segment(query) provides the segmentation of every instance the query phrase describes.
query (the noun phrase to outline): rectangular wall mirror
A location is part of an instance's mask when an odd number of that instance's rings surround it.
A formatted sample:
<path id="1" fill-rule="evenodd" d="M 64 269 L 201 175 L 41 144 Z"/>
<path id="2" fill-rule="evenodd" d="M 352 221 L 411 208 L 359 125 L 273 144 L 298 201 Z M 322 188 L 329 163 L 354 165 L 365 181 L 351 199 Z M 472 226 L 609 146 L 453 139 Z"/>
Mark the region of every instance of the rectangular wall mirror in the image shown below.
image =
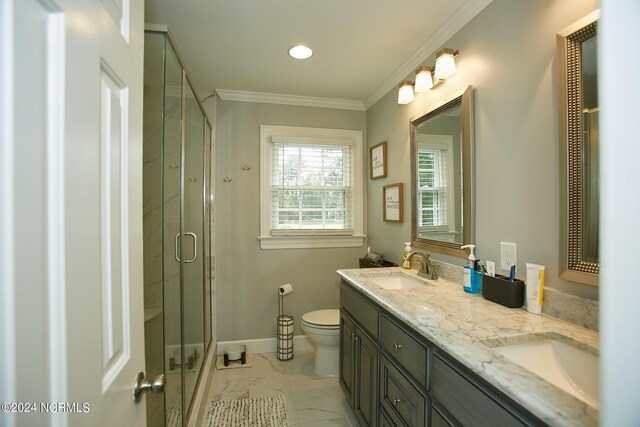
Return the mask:
<path id="1" fill-rule="evenodd" d="M 591 285 L 598 285 L 599 267 L 599 189 L 599 121 L 597 51 L 597 24 L 600 11 L 595 11 L 562 31 L 557 36 L 558 96 L 560 159 L 561 231 L 560 246 L 560 268 L 561 278 Z"/>
<path id="2" fill-rule="evenodd" d="M 474 179 L 473 88 L 469 85 L 467 88 L 410 120 L 412 183 L 412 246 L 436 252 L 467 258 L 460 246 L 467 243 L 475 243 L 474 224 L 475 220 L 474 207 Z"/>

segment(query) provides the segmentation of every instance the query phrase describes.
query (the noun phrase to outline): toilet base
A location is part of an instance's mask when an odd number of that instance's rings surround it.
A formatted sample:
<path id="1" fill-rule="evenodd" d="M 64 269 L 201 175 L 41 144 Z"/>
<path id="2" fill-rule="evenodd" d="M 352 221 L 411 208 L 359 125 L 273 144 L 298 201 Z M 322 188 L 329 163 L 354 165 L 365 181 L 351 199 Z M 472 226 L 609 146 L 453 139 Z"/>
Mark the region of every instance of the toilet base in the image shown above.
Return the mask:
<path id="1" fill-rule="evenodd" d="M 314 365 L 314 373 L 319 376 L 329 378 L 338 378 L 339 374 L 339 346 L 316 346 Z"/>

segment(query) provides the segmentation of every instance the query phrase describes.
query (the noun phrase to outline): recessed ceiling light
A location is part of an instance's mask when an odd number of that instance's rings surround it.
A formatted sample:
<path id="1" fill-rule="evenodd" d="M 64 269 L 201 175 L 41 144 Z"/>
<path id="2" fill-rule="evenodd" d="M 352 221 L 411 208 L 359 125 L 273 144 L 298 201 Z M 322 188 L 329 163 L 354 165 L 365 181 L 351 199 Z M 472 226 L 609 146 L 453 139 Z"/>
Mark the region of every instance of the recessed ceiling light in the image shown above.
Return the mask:
<path id="1" fill-rule="evenodd" d="M 297 59 L 304 60 L 302 59 L 307 59 L 312 56 L 313 52 L 311 49 L 306 46 L 302 45 L 298 45 L 289 49 L 289 55 L 294 58 Z"/>

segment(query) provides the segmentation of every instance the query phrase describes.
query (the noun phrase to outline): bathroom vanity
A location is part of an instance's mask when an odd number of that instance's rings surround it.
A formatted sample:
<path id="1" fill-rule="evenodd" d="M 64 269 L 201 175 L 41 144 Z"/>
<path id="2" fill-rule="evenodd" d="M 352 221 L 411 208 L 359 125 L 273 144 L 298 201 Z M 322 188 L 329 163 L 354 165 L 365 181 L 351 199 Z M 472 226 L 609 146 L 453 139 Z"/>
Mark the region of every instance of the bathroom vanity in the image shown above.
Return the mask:
<path id="1" fill-rule="evenodd" d="M 463 293 L 461 286 L 442 279 L 435 281 L 418 278 L 414 272 L 395 267 L 375 270 L 338 270 L 342 279 L 341 294 L 340 383 L 362 426 L 431 426 L 592 425 L 598 424 L 597 383 L 594 400 L 582 395 L 583 390 L 567 392 L 554 376 L 543 380 L 544 375 L 512 355 L 524 344 L 527 355 L 536 350 L 528 348 L 555 342 L 574 350 L 568 364 L 580 363 L 582 355 L 596 365 L 581 365 L 581 370 L 597 377 L 598 333 L 545 315 L 532 315 L 521 309 L 509 309 L 485 300 L 481 296 Z M 587 382 L 584 388 L 588 395 L 591 384 Z M 583 385 L 579 377 L 574 384 Z"/>

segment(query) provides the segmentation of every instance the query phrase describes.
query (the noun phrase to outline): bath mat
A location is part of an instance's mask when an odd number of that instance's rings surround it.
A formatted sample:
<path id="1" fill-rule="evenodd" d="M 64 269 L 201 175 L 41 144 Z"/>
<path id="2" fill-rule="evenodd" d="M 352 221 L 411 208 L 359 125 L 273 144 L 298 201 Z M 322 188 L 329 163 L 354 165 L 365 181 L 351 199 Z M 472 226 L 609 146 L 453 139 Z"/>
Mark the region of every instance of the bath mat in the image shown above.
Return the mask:
<path id="1" fill-rule="evenodd" d="M 216 367 L 219 370 L 227 369 L 242 368 L 248 368 L 253 366 L 253 353 L 246 352 L 246 362 L 243 366 L 240 361 L 229 361 L 229 366 L 224 366 L 224 356 L 217 356 Z"/>
<path id="2" fill-rule="evenodd" d="M 206 427 L 232 426 L 235 427 L 289 427 L 283 396 L 279 395 L 277 396 L 258 398 L 246 398 L 224 401 L 212 401 L 208 409 L 204 425 Z"/>

